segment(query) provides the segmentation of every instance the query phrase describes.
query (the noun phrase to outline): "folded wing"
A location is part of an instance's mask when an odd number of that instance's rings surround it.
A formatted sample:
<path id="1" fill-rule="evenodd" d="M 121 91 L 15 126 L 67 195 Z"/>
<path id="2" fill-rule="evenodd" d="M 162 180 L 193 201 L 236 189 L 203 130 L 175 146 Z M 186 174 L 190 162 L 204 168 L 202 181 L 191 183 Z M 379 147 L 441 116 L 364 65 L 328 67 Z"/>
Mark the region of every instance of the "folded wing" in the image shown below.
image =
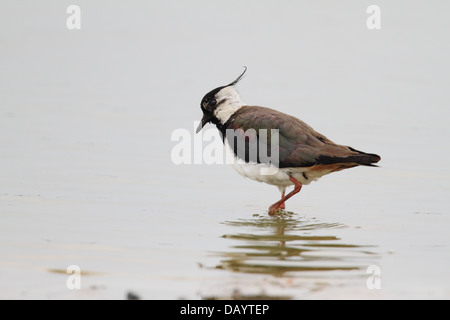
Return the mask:
<path id="1" fill-rule="evenodd" d="M 316 131 L 306 123 L 294 117 L 269 108 L 250 106 L 245 106 L 237 111 L 235 115 L 229 121 L 226 125 L 227 129 L 240 130 L 251 133 L 246 136 L 246 156 L 245 160 L 248 161 L 248 154 L 252 144 L 256 147 L 256 142 L 267 144 L 267 150 L 271 151 L 272 141 L 270 134 L 270 129 L 278 129 L 279 137 L 279 168 L 294 167 L 331 166 L 336 167 L 335 171 L 358 165 L 367 165 L 371 166 L 380 160 L 379 155 L 366 153 L 347 146 L 339 145 L 335 143 Z M 258 157 L 257 162 L 262 163 L 266 162 L 264 157 Z M 268 133 L 268 136 L 261 135 L 261 132 Z M 260 129 L 266 129 L 266 131 L 260 131 Z M 235 147 L 235 155 L 238 153 Z M 258 155 L 261 150 L 258 149 Z"/>

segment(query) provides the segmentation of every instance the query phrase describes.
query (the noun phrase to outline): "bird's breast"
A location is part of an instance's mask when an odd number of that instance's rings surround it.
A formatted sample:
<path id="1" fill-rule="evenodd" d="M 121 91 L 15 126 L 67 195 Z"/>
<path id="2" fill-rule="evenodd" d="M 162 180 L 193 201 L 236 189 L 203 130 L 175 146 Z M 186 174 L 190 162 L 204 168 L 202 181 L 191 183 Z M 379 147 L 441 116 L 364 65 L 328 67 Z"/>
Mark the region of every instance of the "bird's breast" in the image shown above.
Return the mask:
<path id="1" fill-rule="evenodd" d="M 290 176 L 292 176 L 298 180 L 303 184 L 308 184 L 315 179 L 309 178 L 307 172 L 309 168 L 279 168 L 275 165 L 262 163 L 251 162 L 246 162 L 242 159 L 236 156 L 232 148 L 226 138 L 224 142 L 227 164 L 231 164 L 234 169 L 241 175 L 256 181 L 283 187 L 293 185 L 292 181 L 290 180 Z"/>

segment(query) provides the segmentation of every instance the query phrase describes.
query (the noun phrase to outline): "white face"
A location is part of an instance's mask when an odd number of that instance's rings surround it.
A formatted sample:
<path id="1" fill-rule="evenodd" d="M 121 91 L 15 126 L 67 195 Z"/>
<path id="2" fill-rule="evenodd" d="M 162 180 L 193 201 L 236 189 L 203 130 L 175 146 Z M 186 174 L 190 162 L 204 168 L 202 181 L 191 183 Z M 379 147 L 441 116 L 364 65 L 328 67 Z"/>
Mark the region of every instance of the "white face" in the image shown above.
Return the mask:
<path id="1" fill-rule="evenodd" d="M 224 124 L 228 121 L 232 114 L 245 105 L 245 104 L 241 99 L 234 86 L 232 85 L 224 88 L 214 95 L 217 102 L 217 106 L 214 112 L 215 117 L 223 124 Z"/>

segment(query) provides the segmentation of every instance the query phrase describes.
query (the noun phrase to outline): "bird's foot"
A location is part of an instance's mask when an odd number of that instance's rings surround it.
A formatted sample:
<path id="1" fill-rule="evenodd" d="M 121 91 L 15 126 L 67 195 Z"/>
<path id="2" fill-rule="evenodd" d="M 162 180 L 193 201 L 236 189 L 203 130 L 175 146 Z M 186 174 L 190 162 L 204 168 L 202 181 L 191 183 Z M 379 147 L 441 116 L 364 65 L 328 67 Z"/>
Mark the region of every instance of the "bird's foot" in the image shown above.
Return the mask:
<path id="1" fill-rule="evenodd" d="M 285 207 L 284 203 L 280 204 L 276 203 L 269 207 L 268 213 L 270 216 L 274 216 L 278 214 L 279 213 L 284 212 L 282 211 L 286 208 Z"/>
<path id="2" fill-rule="evenodd" d="M 282 199 L 270 206 L 268 212 L 270 216 L 273 216 L 277 214 L 285 209 L 285 201 L 300 191 L 302 187 L 302 183 L 291 176 L 290 179 L 294 184 L 294 190 L 292 190 L 286 197 L 283 190 L 282 197 Z"/>

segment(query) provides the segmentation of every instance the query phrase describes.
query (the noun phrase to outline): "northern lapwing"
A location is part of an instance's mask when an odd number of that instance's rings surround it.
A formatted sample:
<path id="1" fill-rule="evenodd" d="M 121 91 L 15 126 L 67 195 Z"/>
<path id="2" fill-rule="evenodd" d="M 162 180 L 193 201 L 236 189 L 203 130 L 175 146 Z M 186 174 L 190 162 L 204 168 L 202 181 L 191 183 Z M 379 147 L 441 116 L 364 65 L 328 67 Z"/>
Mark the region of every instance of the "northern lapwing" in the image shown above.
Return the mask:
<path id="1" fill-rule="evenodd" d="M 265 107 L 247 105 L 241 99 L 235 87 L 247 70 L 246 66 L 245 69 L 237 79 L 227 85 L 219 87 L 207 93 L 201 101 L 202 119 L 196 131 L 197 133 L 208 123 L 214 123 L 221 134 L 226 148 L 234 157 L 233 167 L 239 174 L 257 181 L 277 186 L 281 193 L 281 200 L 271 205 L 268 211 L 269 215 L 274 215 L 281 209 L 285 209 L 285 201 L 300 191 L 303 186 L 327 174 L 361 165 L 372 166 L 380 160 L 380 156 L 363 152 L 347 146 L 336 144 L 296 117 Z M 277 154 L 277 158 L 261 156 L 260 152 L 270 154 Z M 293 185 L 295 189 L 286 195 L 286 188 Z M 276 136 L 279 140 L 271 140 Z M 273 169 L 264 171 L 263 169 Z"/>

